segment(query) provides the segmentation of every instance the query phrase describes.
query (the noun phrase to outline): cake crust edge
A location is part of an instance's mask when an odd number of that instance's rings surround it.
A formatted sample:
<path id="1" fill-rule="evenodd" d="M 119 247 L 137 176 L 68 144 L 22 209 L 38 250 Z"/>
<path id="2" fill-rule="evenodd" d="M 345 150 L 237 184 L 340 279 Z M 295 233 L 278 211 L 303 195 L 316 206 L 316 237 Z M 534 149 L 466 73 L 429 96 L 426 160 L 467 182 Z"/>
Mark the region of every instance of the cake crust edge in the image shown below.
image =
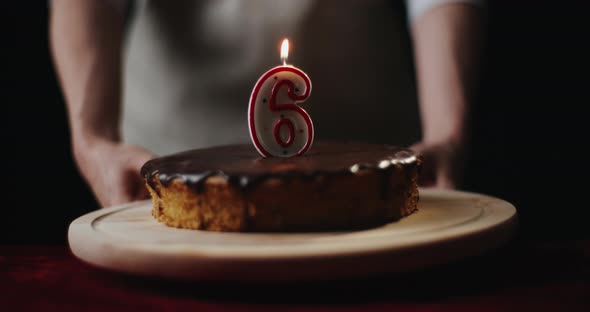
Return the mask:
<path id="1" fill-rule="evenodd" d="M 423 158 L 418 155 L 415 163 L 393 166 L 391 170 L 383 171 L 371 169 L 349 175 L 329 174 L 318 175 L 312 180 L 296 177 L 287 179 L 269 178 L 247 192 L 234 187 L 224 176 L 214 175 L 207 178 L 202 188 L 196 189 L 185 183 L 182 178 L 177 178 L 167 183 L 162 183 L 156 174 L 145 180 L 151 196 L 153 204 L 152 215 L 159 221 L 171 227 L 215 231 L 248 232 L 265 232 L 320 231 L 360 229 L 384 224 L 409 215 L 416 211 L 419 198 L 417 181 Z"/>

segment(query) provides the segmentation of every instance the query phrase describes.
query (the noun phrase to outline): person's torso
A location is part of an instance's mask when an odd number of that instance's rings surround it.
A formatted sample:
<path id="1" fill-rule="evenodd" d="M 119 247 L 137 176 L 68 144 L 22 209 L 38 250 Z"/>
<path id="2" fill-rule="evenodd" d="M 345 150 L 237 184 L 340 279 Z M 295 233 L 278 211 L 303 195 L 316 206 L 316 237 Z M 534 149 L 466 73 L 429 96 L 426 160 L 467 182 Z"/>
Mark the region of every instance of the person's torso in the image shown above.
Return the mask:
<path id="1" fill-rule="evenodd" d="M 352 1 L 318 0 L 206 0 L 202 1 L 145 1 L 139 3 L 128 39 L 124 72 L 124 108 L 123 129 L 126 142 L 142 145 L 162 155 L 186 149 L 249 141 L 247 110 L 251 90 L 259 77 L 267 70 L 280 64 L 278 46 L 283 38 L 288 37 L 292 45 L 289 63 L 305 71 L 311 78 L 313 90 L 309 100 L 301 105 L 312 116 L 317 140 L 332 139 L 408 145 L 419 138 L 419 124 L 413 75 L 413 66 L 406 27 L 402 12 L 385 0 Z"/>

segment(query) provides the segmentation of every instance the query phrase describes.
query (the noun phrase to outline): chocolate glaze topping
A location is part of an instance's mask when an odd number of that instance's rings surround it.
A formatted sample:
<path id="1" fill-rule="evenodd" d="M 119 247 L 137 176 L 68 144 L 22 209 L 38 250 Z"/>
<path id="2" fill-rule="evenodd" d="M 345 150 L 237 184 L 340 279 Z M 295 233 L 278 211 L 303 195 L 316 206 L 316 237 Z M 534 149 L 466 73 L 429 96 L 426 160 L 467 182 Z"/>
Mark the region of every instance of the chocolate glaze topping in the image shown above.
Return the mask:
<path id="1" fill-rule="evenodd" d="M 354 174 L 363 170 L 376 170 L 386 173 L 397 168 L 413 167 L 420 164 L 421 158 L 413 150 L 387 145 L 379 145 L 364 143 L 342 143 L 316 142 L 306 154 L 298 157 L 284 158 L 276 157 L 262 158 L 251 144 L 223 146 L 189 151 L 150 160 L 141 168 L 141 174 L 154 189 L 154 180 L 156 176 L 164 186 L 175 179 L 181 179 L 199 192 L 203 190 L 205 181 L 212 176 L 223 176 L 231 185 L 245 192 L 258 183 L 270 178 L 284 178 L 297 177 L 307 179 L 314 179 L 319 175 L 342 174 Z"/>

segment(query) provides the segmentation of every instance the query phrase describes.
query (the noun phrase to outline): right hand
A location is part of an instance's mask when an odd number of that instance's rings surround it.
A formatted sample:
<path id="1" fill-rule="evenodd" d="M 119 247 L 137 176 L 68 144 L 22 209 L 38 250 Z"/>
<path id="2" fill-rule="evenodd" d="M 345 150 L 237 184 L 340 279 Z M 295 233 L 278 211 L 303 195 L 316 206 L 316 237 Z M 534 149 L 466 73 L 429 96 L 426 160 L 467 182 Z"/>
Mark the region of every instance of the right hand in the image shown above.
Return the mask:
<path id="1" fill-rule="evenodd" d="M 462 177 L 464 160 L 464 153 L 465 149 L 462 143 L 457 140 L 445 140 L 437 143 L 431 142 L 421 142 L 415 144 L 410 148 L 423 155 L 424 159 L 424 164 L 421 171 L 419 181 L 419 185 L 425 187 L 431 187 L 451 189 L 456 189 Z"/>
<path id="2" fill-rule="evenodd" d="M 149 194 L 145 186 L 143 178 L 140 174 L 140 170 L 144 163 L 152 158 L 156 155 L 141 147 L 117 142 L 98 140 L 88 144 L 74 147 L 74 153 L 76 161 L 80 171 L 92 190 L 101 207 L 106 207 L 149 198 Z"/>

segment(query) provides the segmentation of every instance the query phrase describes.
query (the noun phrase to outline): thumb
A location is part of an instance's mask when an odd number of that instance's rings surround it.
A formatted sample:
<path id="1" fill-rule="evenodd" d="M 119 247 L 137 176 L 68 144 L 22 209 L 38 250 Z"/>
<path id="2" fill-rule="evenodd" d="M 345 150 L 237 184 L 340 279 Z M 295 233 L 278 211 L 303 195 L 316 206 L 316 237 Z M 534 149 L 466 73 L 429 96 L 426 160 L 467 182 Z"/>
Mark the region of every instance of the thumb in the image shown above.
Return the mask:
<path id="1" fill-rule="evenodd" d="M 142 148 L 138 148 L 138 153 L 134 158 L 131 165 L 131 169 L 135 174 L 136 176 L 134 185 L 132 187 L 134 188 L 131 193 L 133 198 L 131 200 L 140 200 L 149 198 L 150 196 L 148 191 L 144 184 L 144 180 L 141 175 L 140 171 L 143 165 L 148 161 L 156 157 L 156 155 Z"/>
<path id="2" fill-rule="evenodd" d="M 438 188 L 449 189 L 453 189 L 457 188 L 451 176 L 450 171 L 448 167 L 440 167 L 436 170 L 438 171 L 436 175 L 436 187 Z"/>
<path id="3" fill-rule="evenodd" d="M 153 153 L 145 149 L 138 147 L 134 147 L 135 150 L 132 157 L 130 161 L 130 169 L 134 170 L 139 174 L 141 167 L 148 161 L 156 157 L 157 156 Z"/>
<path id="4" fill-rule="evenodd" d="M 124 166 L 121 173 L 122 175 L 120 178 L 122 183 L 117 188 L 112 190 L 111 196 L 111 205 L 125 203 L 147 198 L 148 194 L 145 188 L 143 178 L 140 173 L 140 169 L 148 160 L 152 159 L 155 155 L 147 150 L 137 146 L 127 145 L 124 149 L 125 153 L 126 153 Z"/>

